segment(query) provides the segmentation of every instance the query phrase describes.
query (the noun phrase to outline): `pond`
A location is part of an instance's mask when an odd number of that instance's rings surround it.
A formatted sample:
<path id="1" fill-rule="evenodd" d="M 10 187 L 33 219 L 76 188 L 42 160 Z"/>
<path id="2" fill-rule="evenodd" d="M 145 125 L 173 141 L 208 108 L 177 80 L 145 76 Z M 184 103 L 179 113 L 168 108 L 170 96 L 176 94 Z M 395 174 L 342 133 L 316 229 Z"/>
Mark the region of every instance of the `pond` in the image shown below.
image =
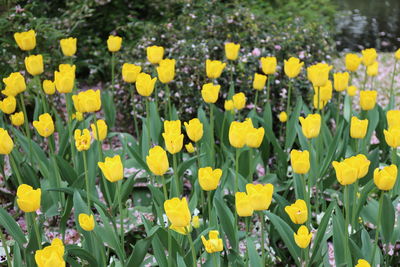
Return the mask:
<path id="1" fill-rule="evenodd" d="M 337 36 L 336 34 L 337 47 L 340 51 L 345 50 L 359 50 L 368 47 L 374 47 L 381 51 L 393 51 L 400 47 L 400 0 L 336 0 L 340 11 L 336 18 L 336 22 Z"/>

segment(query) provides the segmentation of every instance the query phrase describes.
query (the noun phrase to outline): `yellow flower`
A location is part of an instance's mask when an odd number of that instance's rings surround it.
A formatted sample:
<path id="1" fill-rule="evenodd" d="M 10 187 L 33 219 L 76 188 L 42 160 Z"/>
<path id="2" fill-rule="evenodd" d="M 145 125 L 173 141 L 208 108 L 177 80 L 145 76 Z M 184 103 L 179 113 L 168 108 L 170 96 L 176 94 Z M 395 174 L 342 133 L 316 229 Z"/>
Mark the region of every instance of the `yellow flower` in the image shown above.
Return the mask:
<path id="1" fill-rule="evenodd" d="M 375 62 L 367 67 L 367 75 L 370 76 L 376 76 L 378 74 L 378 70 L 379 64 L 376 60 Z"/>
<path id="2" fill-rule="evenodd" d="M 192 231 L 192 227 L 191 229 L 190 225 L 186 227 L 178 227 L 172 224 L 169 226 L 169 230 L 170 229 L 180 234 L 185 235 L 186 235 Z"/>
<path id="3" fill-rule="evenodd" d="M 247 132 L 246 139 L 246 144 L 247 146 L 253 148 L 259 148 L 263 140 L 265 132 L 264 128 L 262 127 L 259 128 L 249 127 Z"/>
<path id="4" fill-rule="evenodd" d="M 377 91 L 373 91 L 373 90 L 371 91 L 360 91 L 360 105 L 363 111 L 364 110 L 370 110 L 374 108 L 376 103 L 377 93 Z"/>
<path id="5" fill-rule="evenodd" d="M 248 124 L 242 122 L 234 121 L 233 121 L 230 126 L 229 131 L 229 141 L 231 145 L 232 146 L 236 148 L 243 148 L 246 143 L 247 139 L 248 127 L 249 129 Z"/>
<path id="6" fill-rule="evenodd" d="M 141 71 L 141 67 L 134 64 L 126 63 L 124 63 L 122 67 L 122 76 L 124 81 L 128 83 L 135 83 L 138 75 Z"/>
<path id="7" fill-rule="evenodd" d="M 171 199 L 164 202 L 164 209 L 167 216 L 172 225 L 176 226 L 177 227 L 186 227 L 190 225 L 191 220 L 191 216 L 186 198 L 184 198 L 180 199 L 176 197 Z"/>
<path id="8" fill-rule="evenodd" d="M 370 49 L 365 49 L 361 51 L 362 53 L 362 61 L 365 66 L 369 66 L 373 64 L 376 60 L 377 56 L 377 53 L 375 49 L 373 48 L 368 48 Z"/>
<path id="9" fill-rule="evenodd" d="M 124 170 L 123 165 L 121 159 L 119 155 L 115 155 L 114 157 L 106 157 L 104 162 L 98 162 L 98 165 L 106 179 L 111 182 L 116 182 L 123 179 L 124 175 Z"/>
<path id="10" fill-rule="evenodd" d="M 36 39 L 35 32 L 34 30 L 30 30 L 25 32 L 14 33 L 14 38 L 17 44 L 21 50 L 28 51 L 34 49 L 36 45 Z"/>
<path id="11" fill-rule="evenodd" d="M 157 70 L 158 77 L 161 82 L 165 84 L 170 82 L 174 79 L 175 75 L 175 59 L 164 59 L 159 62 L 159 66 L 156 68 Z"/>
<path id="12" fill-rule="evenodd" d="M 282 111 L 278 116 L 279 121 L 283 123 L 287 121 L 288 117 L 286 112 L 284 111 Z"/>
<path id="13" fill-rule="evenodd" d="M 236 93 L 232 98 L 234 106 L 234 107 L 236 110 L 240 110 L 244 108 L 246 103 L 246 97 L 244 93 L 240 92 L 241 93 Z"/>
<path id="14" fill-rule="evenodd" d="M 320 101 L 324 101 L 325 102 L 329 101 L 332 97 L 332 83 L 329 79 L 326 84 L 324 86 L 318 87 L 314 87 L 314 91 L 316 96 L 318 97 L 318 91 L 320 94 Z"/>
<path id="15" fill-rule="evenodd" d="M 227 59 L 230 60 L 236 60 L 238 58 L 238 54 L 240 49 L 240 44 L 236 44 L 231 42 L 229 43 L 225 43 L 225 54 Z"/>
<path id="16" fill-rule="evenodd" d="M 387 191 L 392 189 L 396 183 L 397 175 L 398 170 L 396 165 L 392 164 L 392 165 L 384 167 L 383 169 L 376 168 L 374 171 L 374 175 L 373 177 L 375 185 L 381 190 Z"/>
<path id="17" fill-rule="evenodd" d="M 267 77 L 268 76 L 256 73 L 254 75 L 253 84 L 253 88 L 256 90 L 262 90 L 265 86 L 265 84 L 267 80 Z"/>
<path id="18" fill-rule="evenodd" d="M 61 39 L 60 42 L 61 49 L 64 56 L 72 56 L 76 53 L 77 47 L 77 40 L 76 38 L 68 37 L 70 38 Z"/>
<path id="19" fill-rule="evenodd" d="M 358 90 L 358 88 L 356 86 L 352 85 L 348 87 L 347 90 L 348 95 L 352 97 L 355 96 Z"/>
<path id="20" fill-rule="evenodd" d="M 185 122 L 184 124 L 186 129 L 186 132 L 190 140 L 194 142 L 197 142 L 202 138 L 203 134 L 203 125 L 198 118 L 195 118 L 191 120 L 190 119 L 189 123 Z"/>
<path id="21" fill-rule="evenodd" d="M 395 53 L 395 59 L 398 60 L 400 59 L 400 48 L 396 50 Z"/>
<path id="22" fill-rule="evenodd" d="M 80 227 L 85 231 L 91 231 L 94 229 L 95 225 L 94 217 L 92 214 L 90 215 L 82 213 L 80 215 L 79 213 L 78 219 Z"/>
<path id="23" fill-rule="evenodd" d="M 77 119 L 75 120 L 82 121 L 84 119 L 83 114 L 84 113 L 78 112 L 75 113 L 71 115 L 72 119 Z"/>
<path id="24" fill-rule="evenodd" d="M 224 108 L 226 111 L 230 111 L 234 110 L 234 105 L 233 100 L 225 100 L 224 104 Z"/>
<path id="25" fill-rule="evenodd" d="M 368 126 L 368 119 L 360 120 L 356 117 L 354 116 L 351 118 L 350 135 L 353 138 L 360 139 L 364 138 L 367 132 Z"/>
<path id="26" fill-rule="evenodd" d="M 149 154 L 146 158 L 146 162 L 149 168 L 153 174 L 160 176 L 164 175 L 167 171 L 169 167 L 169 164 L 167 155 L 165 150 L 159 146 L 155 146 L 149 150 Z"/>
<path id="27" fill-rule="evenodd" d="M 207 59 L 206 62 L 206 71 L 207 77 L 211 79 L 215 79 L 220 77 L 222 72 L 226 65 L 226 63 L 222 63 L 221 61 L 215 60 L 212 61 L 212 60 Z"/>
<path id="28" fill-rule="evenodd" d="M 358 264 L 354 266 L 357 267 L 370 267 L 372 266 L 368 263 L 369 262 L 363 259 L 359 259 L 357 263 Z"/>
<path id="29" fill-rule="evenodd" d="M 209 233 L 209 240 L 206 240 L 206 239 L 202 234 L 201 239 L 207 253 L 212 253 L 219 252 L 223 250 L 223 243 L 222 239 L 219 238 L 219 232 L 216 230 L 211 230 Z"/>
<path id="30" fill-rule="evenodd" d="M 122 38 L 118 36 L 109 35 L 107 42 L 108 50 L 111 52 L 116 52 L 120 50 L 121 48 L 122 42 Z"/>
<path id="31" fill-rule="evenodd" d="M 89 149 L 90 147 L 91 138 L 90 133 L 88 129 L 84 129 L 83 131 L 79 129 L 76 129 L 74 133 L 75 145 L 78 151 L 85 151 Z"/>
<path id="32" fill-rule="evenodd" d="M 346 68 L 347 70 L 353 72 L 357 71 L 358 68 L 362 60 L 363 59 L 356 54 L 348 53 L 350 54 L 346 54 L 345 58 L 345 62 Z"/>
<path id="33" fill-rule="evenodd" d="M 305 201 L 301 199 L 298 199 L 294 204 L 285 207 L 285 211 L 289 216 L 291 220 L 294 224 L 302 224 L 306 222 L 308 217 L 308 211 L 307 206 Z"/>
<path id="34" fill-rule="evenodd" d="M 147 58 L 149 62 L 153 64 L 157 64 L 163 59 L 164 53 L 164 47 L 160 46 L 150 46 L 149 48 L 148 46 L 146 50 L 147 54 Z"/>
<path id="35" fill-rule="evenodd" d="M 156 77 L 152 79 L 150 75 L 145 73 L 140 73 L 137 75 L 136 82 L 136 89 L 141 96 L 143 96 L 147 97 L 151 95 L 154 90 L 155 82 L 156 84 L 157 79 Z"/>
<path id="36" fill-rule="evenodd" d="M 43 89 L 46 94 L 48 95 L 52 95 L 54 94 L 56 89 L 55 87 L 55 83 L 53 81 L 49 80 L 44 80 L 42 84 Z"/>
<path id="37" fill-rule="evenodd" d="M 5 89 L 1 91 L 1 93 L 7 96 L 15 96 L 25 91 L 26 89 L 26 85 L 24 77 L 18 72 L 15 72 L 10 74 L 7 78 L 3 78 L 3 82 L 5 83 Z"/>
<path id="38" fill-rule="evenodd" d="M 96 90 L 90 89 L 89 90 L 81 92 L 76 95 L 73 95 L 72 98 L 76 111 L 83 113 L 88 112 L 96 112 L 100 110 L 101 108 L 101 101 L 100 90 Z"/>
<path id="39" fill-rule="evenodd" d="M 266 185 L 258 184 L 257 185 L 251 184 L 246 184 L 246 190 L 248 197 L 249 197 L 254 210 L 255 211 L 267 210 L 269 207 L 272 201 L 273 192 L 275 187 L 271 184 L 264 184 Z"/>
<path id="40" fill-rule="evenodd" d="M 165 133 L 165 132 L 161 134 L 163 136 L 167 151 L 172 154 L 174 154 L 178 153 L 182 150 L 183 144 L 183 138 L 184 138 L 183 134 L 172 133 Z"/>
<path id="41" fill-rule="evenodd" d="M 387 130 L 384 130 L 384 134 L 386 143 L 391 147 L 396 148 L 400 146 L 400 127 L 396 126 L 395 127 L 391 127 Z"/>
<path id="42" fill-rule="evenodd" d="M 181 134 L 181 122 L 180 120 L 176 120 L 172 121 L 165 120 L 164 123 L 164 133 L 173 134 Z"/>
<path id="43" fill-rule="evenodd" d="M 336 173 L 336 177 L 338 181 L 341 185 L 349 185 L 354 183 L 358 178 L 358 170 L 357 166 L 354 166 L 354 164 L 351 159 L 346 159 L 340 162 L 334 161 L 332 163 Z"/>
<path id="44" fill-rule="evenodd" d="M 64 246 L 61 240 L 57 238 L 56 238 L 52 240 L 51 245 L 44 248 L 45 249 L 37 250 L 35 253 L 35 261 L 38 266 L 39 267 L 63 267 L 67 266 L 63 258 L 65 250 Z"/>
<path id="45" fill-rule="evenodd" d="M 395 127 L 400 127 L 400 110 L 389 110 L 386 115 L 387 120 L 388 124 L 388 128 Z"/>
<path id="46" fill-rule="evenodd" d="M 204 191 L 211 191 L 216 189 L 217 188 L 222 175 L 222 170 L 220 169 L 214 169 L 214 170 L 210 167 L 207 167 L 203 168 L 199 168 L 198 173 L 199 184 Z"/>
<path id="47" fill-rule="evenodd" d="M 98 120 L 96 125 L 95 124 L 91 124 L 92 134 L 95 140 L 99 140 L 102 141 L 107 137 L 108 127 L 105 121 L 103 120 Z M 97 135 L 97 129 L 99 130 L 99 133 Z M 97 127 L 95 126 L 97 125 Z"/>
<path id="48" fill-rule="evenodd" d="M 318 137 L 319 133 L 320 133 L 321 121 L 321 116 L 318 114 L 309 114 L 306 118 L 300 117 L 299 118 L 302 127 L 302 131 L 305 137 L 309 139 L 313 138 Z"/>
<path id="49" fill-rule="evenodd" d="M 43 137 L 48 137 L 54 133 L 54 123 L 49 113 L 46 113 L 39 116 L 39 120 L 33 122 L 33 125 L 39 134 L 40 135 Z"/>
<path id="50" fill-rule="evenodd" d="M 195 229 L 196 227 L 196 229 L 200 227 L 200 223 L 199 216 L 193 216 L 191 224 Z"/>
<path id="51" fill-rule="evenodd" d="M 309 245 L 312 237 L 312 233 L 310 233 L 307 227 L 303 225 L 298 229 L 297 233 L 298 234 L 294 233 L 294 239 L 298 247 L 303 248 L 307 248 Z"/>
<path id="52" fill-rule="evenodd" d="M 290 60 L 284 60 L 284 71 L 286 75 L 290 78 L 294 78 L 298 76 L 304 64 L 304 62 L 299 62 L 301 61 L 297 58 L 292 57 L 288 59 Z"/>
<path id="53" fill-rule="evenodd" d="M 302 151 L 293 149 L 290 154 L 290 159 L 293 171 L 298 174 L 307 174 L 310 168 L 310 164 L 309 151 L 305 150 L 306 151 Z"/>
<path id="54" fill-rule="evenodd" d="M 261 59 L 262 71 L 267 75 L 271 75 L 275 73 L 276 71 L 277 64 L 277 60 L 276 57 L 262 57 Z"/>
<path id="55" fill-rule="evenodd" d="M 0 109 L 3 113 L 8 114 L 9 114 L 13 113 L 16 109 L 16 98 L 13 96 L 9 96 L 5 98 L 4 97 L 3 101 L 0 101 Z"/>
<path id="56" fill-rule="evenodd" d="M 366 176 L 369 170 L 370 162 L 365 155 L 361 154 L 356 155 L 358 156 L 353 156 L 345 160 L 346 162 L 354 168 L 357 169 L 357 179 L 360 179 Z"/>
<path id="57" fill-rule="evenodd" d="M 207 83 L 202 86 L 202 88 L 201 92 L 203 100 L 207 103 L 215 103 L 218 99 L 218 97 L 220 89 L 220 85 L 215 85 L 212 83 Z"/>
<path id="58" fill-rule="evenodd" d="M 196 150 L 193 145 L 192 143 L 189 143 L 185 145 L 185 147 L 188 153 L 194 153 Z"/>
<path id="59" fill-rule="evenodd" d="M 348 72 L 337 72 L 339 73 L 334 73 L 334 87 L 336 91 L 340 92 L 346 90 L 348 86 L 350 76 Z"/>
<path id="60" fill-rule="evenodd" d="M 62 72 L 70 72 L 72 73 L 74 80 L 75 78 L 76 67 L 75 65 L 67 64 L 60 64 L 59 67 L 59 71 Z"/>
<path id="61" fill-rule="evenodd" d="M 0 146 L 0 154 L 2 155 L 6 155 L 10 154 L 14 146 L 14 143 L 7 131 L 6 129 L 0 128 L 0 141 L 1 139 Z"/>
<path id="62" fill-rule="evenodd" d="M 43 61 L 43 56 L 41 55 L 30 55 L 32 56 L 25 57 L 25 65 L 27 72 L 34 76 L 42 74 L 44 70 Z"/>
<path id="63" fill-rule="evenodd" d="M 314 85 L 312 86 L 317 87 L 324 86 L 327 82 L 329 78 L 329 73 L 332 68 L 332 67 L 325 63 L 318 63 L 307 68 L 307 74 L 309 81 Z"/>
<path id="64" fill-rule="evenodd" d="M 18 127 L 19 126 L 23 125 L 24 123 L 24 114 L 21 110 L 21 112 L 14 113 L 13 115 L 10 115 L 10 119 L 13 125 Z"/>
<path id="65" fill-rule="evenodd" d="M 314 94 L 313 98 L 313 102 L 314 108 L 318 109 L 320 110 L 324 108 L 328 102 L 329 101 L 325 101 L 321 99 L 320 99 L 318 104 L 318 100 L 318 94 L 316 94 L 318 93 Z"/>
<path id="66" fill-rule="evenodd" d="M 254 211 L 253 206 L 252 200 L 250 197 L 250 196 L 243 192 L 236 192 L 235 195 L 235 201 L 236 211 L 239 217 L 245 217 L 252 216 Z"/>
<path id="67" fill-rule="evenodd" d="M 18 206 L 22 211 L 27 212 L 34 212 L 40 209 L 41 199 L 41 189 L 39 188 L 35 190 L 30 186 L 26 184 L 22 184 L 18 186 L 17 193 L 17 202 Z"/>
<path id="68" fill-rule="evenodd" d="M 55 71 L 54 74 L 54 81 L 56 88 L 59 93 L 71 93 L 74 86 L 75 80 L 75 65 L 73 65 L 73 68 L 65 67 L 68 66 L 64 63 L 61 71 L 61 64 L 60 67 L 60 71 Z"/>

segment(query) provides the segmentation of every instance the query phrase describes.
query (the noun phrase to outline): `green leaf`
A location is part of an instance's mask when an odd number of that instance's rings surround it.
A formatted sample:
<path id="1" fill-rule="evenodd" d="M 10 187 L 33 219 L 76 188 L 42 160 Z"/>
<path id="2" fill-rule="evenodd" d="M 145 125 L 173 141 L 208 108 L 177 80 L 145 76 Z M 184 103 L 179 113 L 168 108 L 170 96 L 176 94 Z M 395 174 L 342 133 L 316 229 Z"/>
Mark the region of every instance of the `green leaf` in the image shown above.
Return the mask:
<path id="1" fill-rule="evenodd" d="M 393 205 L 388 194 L 384 194 L 383 199 L 382 211 L 383 209 L 382 215 L 384 215 L 380 218 L 381 222 L 382 230 L 382 235 L 385 242 L 385 243 L 389 243 L 391 239 L 393 232 L 395 220 L 395 210 Z"/>
<path id="2" fill-rule="evenodd" d="M 216 196 L 214 199 L 214 203 L 221 226 L 229 240 L 232 247 L 232 248 L 236 248 L 238 243 L 236 231 L 234 224 L 234 217 L 232 213 L 221 197 Z"/>
<path id="3" fill-rule="evenodd" d="M 66 251 L 69 256 L 75 256 L 81 259 L 88 261 L 90 267 L 91 266 L 99 266 L 97 261 L 95 257 L 92 254 L 85 250 L 75 245 L 67 245 L 66 247 Z"/>
<path id="4" fill-rule="evenodd" d="M 295 125 L 299 123 L 299 117 L 301 109 L 303 105 L 303 100 L 302 102 L 301 96 L 297 101 L 296 105 L 293 111 L 290 115 L 289 121 L 287 122 L 286 129 L 286 137 L 285 148 L 287 149 L 292 147 L 296 137 L 296 131 L 292 130 L 295 129 Z"/>
<path id="5" fill-rule="evenodd" d="M 337 266 L 346 266 L 345 251 L 346 247 L 345 242 L 345 236 L 347 233 L 345 232 L 344 225 L 345 224 L 343 216 L 339 208 L 337 206 L 336 209 L 336 213 L 333 217 L 333 241 L 334 249 L 335 261 Z"/>
<path id="6" fill-rule="evenodd" d="M 0 208 L 0 225 L 4 227 L 8 233 L 9 234 L 13 237 L 20 247 L 24 247 L 24 245 L 27 241 L 24 234 L 21 229 L 15 221 L 8 213 L 8 212 L 1 207 Z"/>
<path id="7" fill-rule="evenodd" d="M 261 261 L 261 259 L 255 247 L 253 238 L 249 237 L 247 237 L 246 240 L 247 249 L 248 249 L 250 265 L 253 266 L 262 266 Z"/>
<path id="8" fill-rule="evenodd" d="M 127 267 L 139 267 L 143 261 L 146 254 L 152 242 L 152 237 L 148 238 L 146 238 L 138 241 L 135 246 L 133 252 L 128 260 L 126 264 Z"/>
<path id="9" fill-rule="evenodd" d="M 103 108 L 105 115 L 106 122 L 109 128 L 111 129 L 114 127 L 116 114 L 116 110 L 113 97 L 113 93 L 109 91 L 103 91 L 102 89 L 101 95 L 101 99 Z"/>

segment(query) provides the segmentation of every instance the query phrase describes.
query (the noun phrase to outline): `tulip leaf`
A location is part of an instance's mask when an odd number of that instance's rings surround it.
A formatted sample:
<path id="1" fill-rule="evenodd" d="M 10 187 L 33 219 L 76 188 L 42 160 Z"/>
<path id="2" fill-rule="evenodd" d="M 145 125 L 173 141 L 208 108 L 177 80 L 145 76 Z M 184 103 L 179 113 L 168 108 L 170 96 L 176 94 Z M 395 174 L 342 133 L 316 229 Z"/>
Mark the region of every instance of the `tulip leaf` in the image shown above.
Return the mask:
<path id="1" fill-rule="evenodd" d="M 134 247 L 133 252 L 129 258 L 126 264 L 127 267 L 139 267 L 143 261 L 146 254 L 152 242 L 152 237 L 147 237 L 149 238 L 142 239 L 136 242 L 135 246 Z"/>
<path id="2" fill-rule="evenodd" d="M 338 207 L 337 206 L 335 210 L 335 214 L 333 217 L 333 241 L 334 249 L 335 261 L 337 266 L 347 266 L 346 264 L 345 253 L 346 246 L 345 245 L 345 235 L 349 234 L 345 231 L 344 224 L 345 224 L 344 220 L 343 215 Z"/>
<path id="3" fill-rule="evenodd" d="M 382 208 L 384 216 L 378 219 L 381 220 L 382 233 L 383 239 L 386 244 L 390 242 L 393 233 L 395 220 L 395 210 L 393 205 L 388 194 L 384 194 L 383 199 Z"/>
<path id="4" fill-rule="evenodd" d="M 161 144 L 163 139 L 162 138 L 161 134 L 163 126 L 161 120 L 160 116 L 158 112 L 157 107 L 155 102 L 150 102 L 150 128 L 151 138 L 154 144 Z"/>
<path id="5" fill-rule="evenodd" d="M 300 96 L 297 101 L 296 105 L 292 113 L 290 114 L 289 119 L 286 124 L 286 136 L 285 141 L 286 139 L 285 145 L 285 149 L 292 147 L 296 137 L 296 131 L 292 130 L 295 129 L 295 125 L 299 123 L 299 119 L 301 109 L 303 105 L 303 101 L 302 100 Z"/>
<path id="6" fill-rule="evenodd" d="M 371 238 L 368 232 L 367 232 L 364 227 L 361 232 L 362 250 L 363 257 L 361 258 L 368 259 L 371 254 L 373 249 L 372 246 L 371 242 Z"/>
<path id="7" fill-rule="evenodd" d="M 376 126 L 377 127 L 379 120 L 379 112 L 377 107 L 373 108 L 375 109 L 370 110 L 367 112 L 368 124 L 368 130 L 365 138 L 364 139 L 364 140 L 368 140 L 368 144 L 370 139 L 371 140 L 372 135 L 375 130 Z M 364 145 L 367 145 L 367 143 L 364 143 Z"/>
<path id="8" fill-rule="evenodd" d="M 232 213 L 222 198 L 219 195 L 214 198 L 214 205 L 216 209 L 218 218 L 219 218 L 221 226 L 229 240 L 232 247 L 232 248 L 236 248 L 238 243 L 236 231 L 234 223 L 234 217 Z"/>
<path id="9" fill-rule="evenodd" d="M 70 256 L 75 256 L 81 259 L 88 261 L 90 267 L 91 266 L 99 266 L 97 261 L 95 257 L 92 254 L 85 250 L 75 245 L 66 245 L 66 253 Z"/>
<path id="10" fill-rule="evenodd" d="M 250 266 L 262 266 L 261 261 L 261 259 L 255 247 L 253 238 L 249 237 L 246 238 L 246 243 L 247 249 L 248 249 Z"/>
<path id="11" fill-rule="evenodd" d="M 148 167 L 146 162 L 143 159 L 137 152 L 138 151 L 133 148 L 134 147 L 128 146 L 128 150 L 129 154 L 133 157 L 140 166 L 142 168 L 148 172 L 151 176 L 151 172 Z M 146 155 L 147 157 L 148 152 L 147 150 Z"/>
<path id="12" fill-rule="evenodd" d="M 116 110 L 114 101 L 113 97 L 113 93 L 109 91 L 102 91 L 101 94 L 101 100 L 105 116 L 106 122 L 109 128 L 112 129 L 114 126 L 116 114 Z"/>
<path id="13" fill-rule="evenodd" d="M 186 159 L 178 166 L 178 177 L 182 177 L 182 176 L 186 170 L 190 168 L 191 165 L 195 163 L 198 157 L 197 156 L 193 156 L 193 157 Z M 206 154 L 200 154 L 199 156 L 200 158 L 204 156 Z"/>
<path id="14" fill-rule="evenodd" d="M 24 245 L 27 241 L 24 234 L 21 229 L 15 221 L 9 214 L 6 210 L 1 207 L 0 208 L 0 225 L 4 227 L 9 234 L 13 237 L 20 247 L 24 247 Z"/>

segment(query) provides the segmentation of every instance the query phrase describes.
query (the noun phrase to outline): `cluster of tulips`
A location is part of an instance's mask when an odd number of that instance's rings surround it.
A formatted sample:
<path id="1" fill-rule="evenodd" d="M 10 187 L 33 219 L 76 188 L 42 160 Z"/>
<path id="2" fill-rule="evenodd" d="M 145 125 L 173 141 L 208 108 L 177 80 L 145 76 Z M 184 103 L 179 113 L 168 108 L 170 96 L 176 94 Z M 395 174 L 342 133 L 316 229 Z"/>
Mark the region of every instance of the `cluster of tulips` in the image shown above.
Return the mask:
<path id="1" fill-rule="evenodd" d="M 378 71 L 377 52 L 373 49 L 363 49 L 361 57 L 356 54 L 347 54 L 345 60 L 346 72 L 331 73 L 332 67 L 324 62 L 307 67 L 315 113 L 300 99 L 292 106 L 294 81 L 301 73 L 305 63 L 294 57 L 284 61 L 283 70 L 289 81 L 285 110 L 272 117 L 270 98 L 271 81 L 276 74 L 278 62 L 275 57 L 262 57 L 260 61 L 261 71 L 255 74 L 251 85 L 255 92 L 253 103 L 255 108 L 245 112 L 248 99 L 243 92 L 236 92 L 233 77 L 240 50 L 240 44 L 225 43 L 226 62 L 207 59 L 205 65 L 207 80 L 199 93 L 206 104 L 198 109 L 198 117 L 183 123 L 186 135 L 182 134 L 182 123 L 171 99 L 169 84 L 175 80 L 175 59 L 164 58 L 165 50 L 159 46 L 147 47 L 147 64 L 139 65 L 126 63 L 121 66 L 121 79 L 134 87 L 126 89 L 134 97 L 135 91 L 141 96 L 146 107 L 145 116 L 138 116 L 133 103 L 134 136 L 127 133 L 110 133 L 115 122 L 114 86 L 116 80 L 116 58 L 122 46 L 122 37 L 110 36 L 107 42 L 111 64 L 111 89 L 78 91 L 75 79 L 76 66 L 72 64 L 77 48 L 77 38 L 60 39 L 61 50 L 70 64 L 60 64 L 54 75 L 54 80 L 40 80 L 45 68 L 42 55 L 27 55 L 24 60 L 26 72 L 13 72 L 3 79 L 5 86 L 1 102 L 0 150 L 3 171 L 7 158 L 13 174 L 8 176 L 2 171 L 4 179 L 11 188 L 16 188 L 16 205 L 25 215 L 27 235 L 4 208 L 0 209 L 0 224 L 16 242 L 8 248 L 5 234 L 0 230 L 2 244 L 5 249 L 8 266 L 89 266 L 139 266 L 143 263 L 160 266 L 197 266 L 202 263 L 211 266 L 269 266 L 286 261 L 302 266 L 322 266 L 326 260 L 328 245 L 333 243 L 335 264 L 358 267 L 393 263 L 387 247 L 397 241 L 400 234 L 395 230 L 395 207 L 399 190 L 397 149 L 400 145 L 400 110 L 395 110 L 394 65 L 389 104 L 385 111 L 376 102 L 377 94 L 372 82 Z M 132 243 L 129 211 L 126 201 L 134 196 L 134 184 L 139 173 L 148 183 L 153 220 L 141 216 L 145 235 Z M 36 46 L 36 32 L 32 30 L 14 34 L 16 43 L 22 51 L 33 51 Z M 224 89 L 217 81 L 227 66 L 231 68 L 231 80 L 223 108 L 215 105 Z M 72 216 L 75 221 L 82 243 L 67 245 L 65 239 L 67 222 Z M 39 224 L 53 217 L 58 218 L 58 238 L 49 241 Z M 65 98 L 67 114 L 65 119 L 51 97 L 56 91 Z M 119 136 L 122 148 L 103 150 L 103 143 L 113 136 Z M 379 211 L 368 216 L 375 220 L 376 228 L 371 231 L 363 225 L 362 212 Z M 359 89 L 351 83 L 362 63 L 365 71 L 364 82 Z M 31 123 L 25 106 L 28 96 L 36 103 Z M 281 139 L 273 133 L 274 116 L 282 123 L 277 127 L 286 134 Z M 386 143 L 373 147 L 371 140 L 374 130 L 378 138 L 383 137 Z M 123 168 L 133 167 L 144 171 L 128 176 Z M 359 111 L 353 107 L 353 98 L 359 90 Z M 267 102 L 260 104 L 258 93 L 265 91 Z M 377 209 L 371 209 L 369 203 L 376 202 L 377 191 L 380 195 Z M 391 150 L 391 158 L 379 153 L 380 149 Z M 161 104 L 165 104 L 163 120 L 157 110 Z M 165 90 L 165 99 L 158 99 L 158 90 Z M 399 49 L 395 54 L 396 65 L 400 55 Z M 240 248 L 240 243 L 245 244 L 245 253 Z M 372 242 L 370 236 L 372 231 L 376 234 Z M 142 72 L 146 67 L 152 75 Z M 333 88 L 338 100 L 333 100 Z M 372 80 L 367 91 L 368 77 Z"/>

